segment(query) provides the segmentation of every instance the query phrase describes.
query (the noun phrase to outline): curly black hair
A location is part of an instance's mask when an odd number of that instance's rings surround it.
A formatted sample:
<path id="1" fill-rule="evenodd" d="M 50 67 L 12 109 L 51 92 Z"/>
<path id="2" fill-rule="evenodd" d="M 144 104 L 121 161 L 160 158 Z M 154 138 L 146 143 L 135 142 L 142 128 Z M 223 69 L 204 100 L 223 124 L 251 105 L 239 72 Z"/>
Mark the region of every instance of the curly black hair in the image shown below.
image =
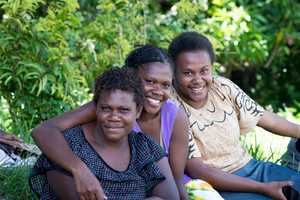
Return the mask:
<path id="1" fill-rule="evenodd" d="M 141 80 L 134 70 L 129 68 L 111 67 L 111 68 L 107 70 L 102 74 L 96 78 L 95 77 L 94 84 L 94 94 L 93 101 L 97 107 L 97 104 L 100 97 L 102 91 L 113 91 L 119 89 L 125 91 L 127 91 L 133 93 L 137 108 L 140 108 L 144 103 L 144 95 L 143 86 Z"/>
<path id="2" fill-rule="evenodd" d="M 125 67 L 133 68 L 136 72 L 138 71 L 139 67 L 143 67 L 143 64 L 153 62 L 168 63 L 174 73 L 173 74 L 177 73 L 175 68 L 174 63 L 171 57 L 166 51 L 159 47 L 152 45 L 137 45 L 138 48 L 134 49 L 127 57 L 125 61 Z"/>
<path id="3" fill-rule="evenodd" d="M 177 59 L 179 54 L 183 52 L 187 52 L 204 51 L 208 52 L 210 56 L 212 66 L 215 61 L 216 61 L 216 57 L 211 43 L 208 38 L 203 35 L 198 33 L 199 32 L 192 31 L 194 32 L 185 32 L 174 38 L 170 44 L 168 50 L 168 52 L 171 56 L 175 63 Z"/>

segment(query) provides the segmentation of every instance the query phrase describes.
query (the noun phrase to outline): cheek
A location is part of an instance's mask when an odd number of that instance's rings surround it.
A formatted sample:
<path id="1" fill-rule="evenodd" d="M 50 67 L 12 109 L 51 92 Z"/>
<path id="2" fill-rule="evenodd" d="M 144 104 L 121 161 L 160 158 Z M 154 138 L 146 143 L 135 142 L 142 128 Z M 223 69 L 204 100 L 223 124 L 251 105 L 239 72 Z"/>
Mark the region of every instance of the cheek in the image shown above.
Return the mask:
<path id="1" fill-rule="evenodd" d="M 164 95 L 166 99 L 168 99 L 170 95 L 171 91 L 171 88 L 167 89 L 164 90 Z"/>
<path id="2" fill-rule="evenodd" d="M 181 86 L 186 86 L 187 85 L 191 82 L 192 78 L 185 76 L 180 76 L 182 77 L 179 77 L 178 81 L 183 85 Z"/>

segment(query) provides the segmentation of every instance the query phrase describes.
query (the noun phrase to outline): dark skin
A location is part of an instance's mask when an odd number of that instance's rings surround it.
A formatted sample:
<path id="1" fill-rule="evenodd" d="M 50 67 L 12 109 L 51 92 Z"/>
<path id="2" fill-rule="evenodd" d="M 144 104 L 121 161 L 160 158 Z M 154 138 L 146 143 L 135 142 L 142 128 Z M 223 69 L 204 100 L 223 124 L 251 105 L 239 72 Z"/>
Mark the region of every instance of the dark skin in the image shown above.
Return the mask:
<path id="1" fill-rule="evenodd" d="M 130 153 L 130 149 L 128 139 L 128 134 L 132 129 L 136 119 L 140 114 L 141 109 L 135 111 L 135 103 L 133 100 L 133 95 L 120 90 L 115 90 L 117 91 L 109 93 L 104 91 L 99 100 L 97 107 L 97 120 L 93 122 L 87 123 L 81 126 L 83 130 L 85 137 L 88 141 L 107 164 L 112 168 L 119 171 L 125 171 L 128 167 L 131 158 Z M 61 173 L 60 171 L 52 170 L 46 173 L 50 185 L 54 192 L 58 195 L 60 199 L 107 199 L 107 197 L 103 194 L 98 195 L 91 192 L 90 194 L 77 194 L 73 178 Z M 152 188 L 152 197 L 146 199 L 178 199 L 178 194 L 176 194 L 176 186 L 173 179 L 166 157 L 164 157 L 156 163 L 166 177 L 166 180 Z"/>
<path id="2" fill-rule="evenodd" d="M 4 131 L 0 130 L 0 138 L 3 139 L 12 141 L 16 141 L 22 143 L 23 141 L 23 140 L 13 134 L 9 134 Z M 11 147 L 13 151 L 16 150 L 16 146 L 11 146 Z"/>
<path id="3" fill-rule="evenodd" d="M 86 196 L 99 190 L 99 186 L 96 181 L 87 168 L 73 153 L 67 145 L 62 137 L 61 132 L 76 125 L 85 123 L 95 121 L 96 117 L 95 112 L 95 105 L 91 102 L 72 111 L 63 114 L 44 122 L 36 127 L 31 133 L 36 143 L 44 153 L 48 157 L 73 174 L 77 192 Z M 140 117 L 136 120 L 142 131 L 147 133 L 152 136 L 158 141 L 160 141 L 160 108 L 167 100 L 170 94 L 170 88 L 172 81 L 172 70 L 169 64 L 159 63 L 147 63 L 144 67 L 139 69 L 139 75 L 143 82 L 146 99 L 144 107 Z M 170 143 L 169 150 L 169 162 L 181 199 L 188 199 L 188 195 L 182 180 L 188 151 L 188 121 L 184 111 L 181 107 L 176 116 Z M 56 146 L 52 145 L 54 142 Z"/>
<path id="4" fill-rule="evenodd" d="M 210 89 L 212 78 L 212 65 L 209 53 L 204 50 L 199 50 L 200 51 L 184 52 L 180 53 L 175 63 L 178 73 L 177 79 L 180 85 L 175 82 L 175 88 L 179 95 L 190 105 L 196 109 L 201 108 L 207 99 L 207 94 Z M 262 194 L 270 197 L 274 199 L 282 200 L 286 199 L 282 192 L 282 187 L 293 185 L 290 181 L 262 183 L 221 171 L 220 169 L 209 167 L 204 164 L 201 158 L 192 158 L 187 161 L 186 168 L 186 173 L 191 177 L 201 179 L 207 181 L 215 188 L 220 190 L 229 191 L 250 192 Z M 275 114 L 264 110 L 264 113 L 257 125 L 271 132 L 284 136 L 297 137 L 298 126 L 289 122 Z M 203 88 L 200 90 L 194 90 L 198 88 Z"/>

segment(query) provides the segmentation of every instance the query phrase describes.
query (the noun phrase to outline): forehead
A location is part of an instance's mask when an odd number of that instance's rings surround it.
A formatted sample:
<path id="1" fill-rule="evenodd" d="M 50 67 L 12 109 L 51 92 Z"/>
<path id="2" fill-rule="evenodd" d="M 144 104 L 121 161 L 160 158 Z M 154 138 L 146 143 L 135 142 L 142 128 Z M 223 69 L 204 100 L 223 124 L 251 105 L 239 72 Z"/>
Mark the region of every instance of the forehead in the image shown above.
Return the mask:
<path id="1" fill-rule="evenodd" d="M 212 66 L 211 63 L 211 59 L 209 53 L 206 51 L 195 51 L 191 52 L 183 52 L 179 54 L 175 64 L 177 69 L 179 68 L 183 68 L 191 66 L 197 66 L 201 67 L 206 66 Z"/>
<path id="2" fill-rule="evenodd" d="M 101 91 L 100 96 L 98 102 L 98 103 L 113 104 L 122 104 L 126 105 L 135 104 L 134 95 L 132 92 L 122 90 L 118 89 L 116 90 L 105 90 Z"/>
<path id="3" fill-rule="evenodd" d="M 166 63 L 156 62 L 149 62 L 151 63 L 146 63 L 141 66 L 138 71 L 140 73 L 138 74 L 149 75 L 151 74 L 152 76 L 155 75 L 166 74 L 166 75 L 171 77 L 172 79 L 173 74 L 173 70 L 170 64 L 165 62 Z"/>

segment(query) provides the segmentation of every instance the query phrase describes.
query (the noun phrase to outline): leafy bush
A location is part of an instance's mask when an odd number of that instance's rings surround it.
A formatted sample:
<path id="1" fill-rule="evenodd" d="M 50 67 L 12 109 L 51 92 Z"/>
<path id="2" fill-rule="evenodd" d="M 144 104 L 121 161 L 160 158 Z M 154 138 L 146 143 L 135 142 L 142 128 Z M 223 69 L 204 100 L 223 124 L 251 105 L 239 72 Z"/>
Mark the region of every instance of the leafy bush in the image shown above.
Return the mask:
<path id="1" fill-rule="evenodd" d="M 47 17 L 34 18 L 36 9 L 41 5 L 45 3 L 43 0 L 30 0 L 28 1 L 0 1 L 1 7 L 5 12 L 1 25 L 0 40 L 1 44 L 0 53 L 0 94 L 6 99 L 9 106 L 10 116 L 18 116 L 25 119 L 33 119 L 33 124 L 36 125 L 42 121 L 75 107 L 77 102 L 79 103 L 88 98 L 87 90 L 83 89 L 88 86 L 85 79 L 81 73 L 80 64 L 72 59 L 77 51 L 80 51 L 82 40 L 80 33 L 81 27 L 80 21 L 72 14 L 78 7 L 78 3 L 74 0 L 68 0 L 63 3 L 59 1 L 49 4 Z"/>
<path id="2" fill-rule="evenodd" d="M 2 19 L 0 35 L 0 94 L 7 102 L 9 106 L 10 118 L 15 115 L 29 120 L 33 119 L 34 126 L 40 122 L 61 113 L 74 108 L 91 99 L 89 94 L 93 87 L 93 79 L 111 66 L 122 66 L 126 55 L 138 44 L 151 44 L 160 46 L 166 50 L 171 40 L 179 34 L 185 31 L 198 31 L 209 37 L 212 42 L 217 54 L 217 62 L 214 66 L 215 74 L 220 74 L 232 79 L 236 83 L 261 105 L 272 105 L 275 111 L 282 106 L 281 102 L 286 102 L 289 107 L 294 105 L 293 99 L 299 99 L 300 93 L 295 86 L 300 84 L 299 59 L 299 34 L 300 16 L 299 11 L 300 3 L 295 0 L 282 1 L 226 0 L 206 1 L 184 0 L 178 1 L 120 0 L 116 1 L 110 0 L 60 0 L 56 1 L 30 0 L 25 1 L 11 0 L 6 1 L 0 0 Z"/>

